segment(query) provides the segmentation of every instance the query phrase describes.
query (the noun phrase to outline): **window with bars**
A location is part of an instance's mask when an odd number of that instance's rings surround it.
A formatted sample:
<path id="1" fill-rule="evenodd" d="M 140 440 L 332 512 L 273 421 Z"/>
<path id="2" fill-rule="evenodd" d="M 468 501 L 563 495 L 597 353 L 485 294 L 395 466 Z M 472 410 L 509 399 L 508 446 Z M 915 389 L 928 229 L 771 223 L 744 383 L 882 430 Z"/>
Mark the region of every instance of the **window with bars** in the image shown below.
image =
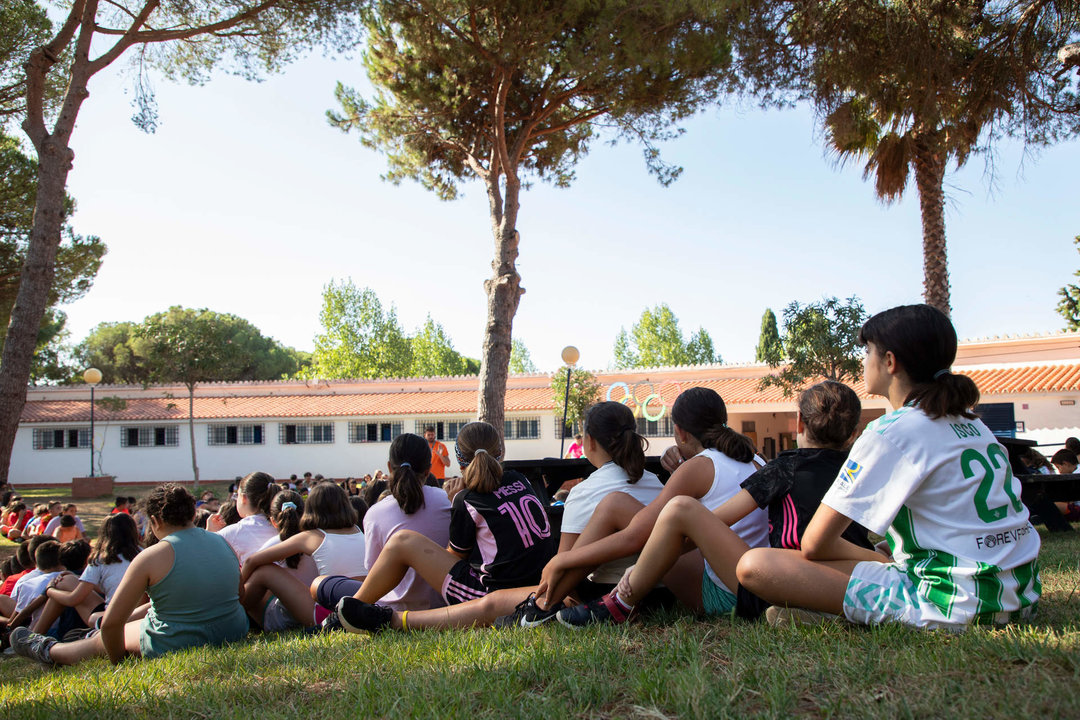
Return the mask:
<path id="1" fill-rule="evenodd" d="M 349 443 L 361 443 L 390 442 L 404 432 L 403 422 L 359 422 L 349 421 L 348 438 Z"/>
<path id="2" fill-rule="evenodd" d="M 334 444 L 334 423 L 314 423 L 292 424 L 279 423 L 279 444 Z"/>
<path id="3" fill-rule="evenodd" d="M 669 415 L 666 414 L 657 421 L 648 420 L 645 418 L 637 418 L 637 432 L 644 437 L 674 437 L 673 424 Z"/>
<path id="4" fill-rule="evenodd" d="M 539 418 L 516 418 L 504 420 L 504 439 L 508 440 L 515 439 L 540 439 L 540 423 Z"/>
<path id="5" fill-rule="evenodd" d="M 59 449 L 90 448 L 90 428 L 33 428 L 33 446 L 34 450 Z"/>
<path id="6" fill-rule="evenodd" d="M 121 427 L 121 447 L 174 447 L 179 445 L 179 426 L 139 426 L 135 427 Z"/>
<path id="7" fill-rule="evenodd" d="M 422 436 L 426 428 L 430 426 L 435 427 L 436 439 L 442 441 L 451 440 L 455 440 L 461 428 L 474 420 L 469 419 L 441 420 L 416 420 L 414 426 L 415 428 L 414 433 Z"/>
<path id="8" fill-rule="evenodd" d="M 208 445 L 215 446 L 242 445 L 264 445 L 264 424 L 213 424 L 208 426 Z"/>
<path id="9" fill-rule="evenodd" d="M 579 420 L 572 423 L 567 423 L 564 429 L 562 425 L 561 416 L 555 419 L 555 439 L 564 439 L 562 438 L 572 439 L 578 434 L 583 433 L 583 421 Z"/>

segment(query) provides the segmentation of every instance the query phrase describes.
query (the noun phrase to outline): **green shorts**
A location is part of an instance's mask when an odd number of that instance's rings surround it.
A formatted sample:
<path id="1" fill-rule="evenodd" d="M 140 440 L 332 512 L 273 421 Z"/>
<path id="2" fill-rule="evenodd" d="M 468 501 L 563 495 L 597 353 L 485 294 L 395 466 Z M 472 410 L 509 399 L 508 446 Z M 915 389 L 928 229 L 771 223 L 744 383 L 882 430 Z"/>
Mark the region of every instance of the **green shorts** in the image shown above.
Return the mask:
<path id="1" fill-rule="evenodd" d="M 708 572 L 703 572 L 702 587 L 701 591 L 703 607 L 708 615 L 730 615 L 735 609 L 737 600 L 736 595 L 724 586 L 713 581 Z"/>

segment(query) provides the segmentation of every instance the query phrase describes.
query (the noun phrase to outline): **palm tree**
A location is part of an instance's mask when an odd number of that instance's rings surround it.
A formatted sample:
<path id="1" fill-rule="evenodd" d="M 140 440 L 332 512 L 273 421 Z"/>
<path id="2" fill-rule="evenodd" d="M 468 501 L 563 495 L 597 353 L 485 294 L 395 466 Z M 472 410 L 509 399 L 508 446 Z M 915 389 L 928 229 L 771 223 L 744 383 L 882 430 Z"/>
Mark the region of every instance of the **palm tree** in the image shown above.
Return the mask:
<path id="1" fill-rule="evenodd" d="M 857 156 L 866 159 L 864 178 L 874 177 L 877 197 L 887 203 L 900 199 L 908 185 L 909 173 L 913 168 L 923 224 L 924 301 L 950 314 L 950 298 L 944 214 L 944 176 L 950 161 L 961 167 L 974 152 L 989 150 L 994 139 L 1008 133 L 1033 143 L 1047 143 L 1077 132 L 1080 107 L 1072 81 L 1052 78 L 1060 66 L 1055 53 L 1080 31 L 1075 4 L 1038 0 L 1003 3 L 921 0 L 836 0 L 832 2 L 799 2 L 789 30 L 795 42 L 812 50 L 808 67 L 810 94 L 823 121 L 827 142 L 842 162 Z"/>

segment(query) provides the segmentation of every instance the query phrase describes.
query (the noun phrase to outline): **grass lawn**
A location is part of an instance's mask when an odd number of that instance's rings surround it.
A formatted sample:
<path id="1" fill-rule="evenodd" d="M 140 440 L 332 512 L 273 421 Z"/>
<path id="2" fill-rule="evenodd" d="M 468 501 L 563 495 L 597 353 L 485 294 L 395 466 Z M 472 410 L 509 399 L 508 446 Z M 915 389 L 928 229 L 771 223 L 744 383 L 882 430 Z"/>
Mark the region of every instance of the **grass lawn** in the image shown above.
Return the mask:
<path id="1" fill-rule="evenodd" d="M 604 627 L 575 632 L 552 623 L 537 630 L 386 633 L 371 638 L 343 634 L 260 636 L 223 649 L 195 649 L 152 661 L 128 660 L 116 669 L 101 659 L 73 668 L 49 669 L 19 658 L 0 659 L 0 716 L 16 718 L 240 718 L 349 717 L 438 718 L 683 718 L 824 716 L 847 717 L 1080 717 L 1080 573 L 1080 536 L 1045 536 L 1041 559 L 1044 597 L 1035 622 L 1003 629 L 975 628 L 962 635 L 920 632 L 894 626 L 872 629 L 845 626 L 773 629 L 764 624 L 697 619 L 673 612 L 627 627 Z"/>

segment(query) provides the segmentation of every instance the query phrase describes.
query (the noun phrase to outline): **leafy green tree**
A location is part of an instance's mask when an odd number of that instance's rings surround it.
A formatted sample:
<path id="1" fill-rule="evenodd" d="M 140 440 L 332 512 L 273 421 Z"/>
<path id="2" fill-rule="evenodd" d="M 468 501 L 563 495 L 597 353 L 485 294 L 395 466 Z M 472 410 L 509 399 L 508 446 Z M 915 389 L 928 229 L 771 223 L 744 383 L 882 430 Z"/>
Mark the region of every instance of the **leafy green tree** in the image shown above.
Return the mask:
<path id="1" fill-rule="evenodd" d="M 305 47 L 327 40 L 344 40 L 353 28 L 354 16 L 349 12 L 361 0 L 208 0 L 201 2 L 146 0 L 73 0 L 58 5 L 61 13 L 58 24 L 28 39 L 0 45 L 16 56 L 0 57 L 0 68 L 23 67 L 22 75 L 0 75 L 0 98 L 23 97 L 16 112 L 22 117 L 22 127 L 36 154 L 39 167 L 35 211 L 17 297 L 7 329 L 0 365 L 0 481 L 6 480 L 12 446 L 25 399 L 36 343 L 53 284 L 56 258 L 66 216 L 66 183 L 74 161 L 71 139 L 91 78 L 135 48 L 137 110 L 134 121 L 146 130 L 154 130 L 157 115 L 144 71 L 155 66 L 171 76 L 198 82 L 206 80 L 215 65 L 246 75 L 279 68 Z M 34 13 L 24 0 L 7 1 L 0 22 L 6 42 L 12 6 Z M 64 88 L 53 103 L 55 88 Z"/>
<path id="2" fill-rule="evenodd" d="M 411 350 L 411 366 L 410 375 L 423 377 L 470 374 L 475 371 L 475 360 L 470 365 L 470 359 L 463 356 L 454 349 L 451 340 L 441 325 L 428 316 L 424 325 L 410 338 Z"/>
<path id="3" fill-rule="evenodd" d="M 584 369 L 575 367 L 571 370 L 569 396 L 567 400 L 567 373 L 565 367 L 553 374 L 551 387 L 554 404 L 554 414 L 558 422 L 562 422 L 563 417 L 564 401 L 567 409 L 566 422 L 571 427 L 584 419 L 587 409 L 600 399 L 601 384 L 594 374 Z"/>
<path id="4" fill-rule="evenodd" d="M 755 351 L 755 361 L 760 362 L 771 363 L 774 367 L 783 356 L 783 347 L 778 330 L 777 319 L 771 308 L 767 308 L 763 316 L 758 344 Z"/>
<path id="5" fill-rule="evenodd" d="M 516 338 L 512 340 L 512 348 L 509 366 L 509 372 L 513 374 L 529 374 L 537 372 L 537 369 L 531 358 L 531 355 L 526 345 L 521 341 Z"/>
<path id="6" fill-rule="evenodd" d="M 385 309 L 375 292 L 368 288 L 359 288 L 350 280 L 329 283 L 323 290 L 323 305 L 320 315 L 322 332 L 316 336 L 311 366 L 305 371 L 305 376 L 315 378 L 364 378 L 403 377 L 412 374 L 412 345 L 402 328 L 393 307 Z"/>
<path id="7" fill-rule="evenodd" d="M 646 308 L 638 321 L 628 334 L 623 327 L 616 338 L 614 349 L 615 367 L 620 369 L 625 368 L 667 366 L 720 363 L 722 359 L 715 353 L 711 336 L 701 327 L 689 340 L 685 340 L 677 318 L 666 304 L 660 304 L 652 308 Z"/>
<path id="8" fill-rule="evenodd" d="M 487 317 L 481 362 L 478 417 L 501 429 L 514 318 L 523 290 L 516 266 L 519 244 L 518 222 L 521 190 L 532 178 L 567 187 L 574 177 L 574 167 L 604 126 L 617 136 L 644 142 L 647 165 L 665 185 L 675 179 L 679 169 L 661 163 L 654 143 L 669 136 L 674 125 L 714 98 L 725 79 L 731 56 L 721 4 L 679 0 L 469 0 L 371 0 L 363 16 L 369 37 L 361 57 L 376 94 L 370 101 L 340 84 L 337 93 L 341 111 L 330 113 L 330 122 L 345 131 L 356 131 L 364 144 L 387 154 L 387 181 L 415 180 L 445 200 L 456 197 L 460 182 L 477 178 L 485 189 L 495 250 L 492 276 L 485 282 Z"/>
<path id="9" fill-rule="evenodd" d="M 860 300 L 854 296 L 842 301 L 834 297 L 803 305 L 793 301 L 784 311 L 783 354 L 786 358 L 775 356 L 767 362 L 773 369 L 784 363 L 780 372 L 763 378 L 759 387 L 779 386 L 786 398 L 804 388 L 808 382 L 828 379 L 850 383 L 857 381 L 862 375 L 862 351 L 857 341 L 859 331 L 868 316 Z"/>
<path id="10" fill-rule="evenodd" d="M 72 375 L 72 368 L 68 365 L 70 352 L 66 344 L 66 314 L 58 309 L 59 305 L 71 303 L 89 291 L 107 249 L 98 237 L 77 235 L 68 224 L 63 227 L 63 239 L 57 251 L 56 272 L 37 336 L 30 376 L 32 382 L 64 382 Z M 0 129 L 0 324 L 6 327 L 15 303 L 32 225 L 37 184 L 37 163 L 22 152 L 16 139 L 8 136 Z M 69 197 L 66 204 L 67 217 L 74 211 L 74 201 Z"/>
<path id="11" fill-rule="evenodd" d="M 1080 331 L 1080 286 L 1070 283 L 1059 289 L 1058 293 L 1061 299 L 1058 304 L 1057 311 L 1066 321 L 1065 331 Z M 1074 238 L 1074 244 L 1080 247 L 1080 235 Z M 1073 274 L 1080 278 L 1080 269 Z"/>
<path id="12" fill-rule="evenodd" d="M 152 375 L 148 363 L 149 350 L 145 338 L 138 333 L 139 324 L 131 322 L 105 322 L 97 325 L 75 349 L 74 353 L 82 368 L 95 367 L 101 371 L 103 384 L 127 384 L 146 385 L 152 382 Z"/>
<path id="13" fill-rule="evenodd" d="M 887 204 L 900 198 L 908 186 L 909 172 L 913 170 L 922 220 L 925 302 L 950 314 L 950 294 L 946 251 L 944 176 L 951 162 L 961 167 L 976 152 L 990 150 L 996 138 L 1008 133 L 1037 146 L 1075 135 L 1080 128 L 1080 96 L 1076 80 L 1061 77 L 1058 49 L 1080 37 L 1080 14 L 1075 3 L 1049 0 L 1013 0 L 1008 2 L 912 0 L 906 2 L 851 0 L 824 3 L 804 0 L 781 4 L 792 10 L 788 30 L 795 43 L 809 49 L 809 92 L 824 122 L 828 144 L 841 159 L 865 158 L 864 177 L 874 177 L 876 196 Z"/>

